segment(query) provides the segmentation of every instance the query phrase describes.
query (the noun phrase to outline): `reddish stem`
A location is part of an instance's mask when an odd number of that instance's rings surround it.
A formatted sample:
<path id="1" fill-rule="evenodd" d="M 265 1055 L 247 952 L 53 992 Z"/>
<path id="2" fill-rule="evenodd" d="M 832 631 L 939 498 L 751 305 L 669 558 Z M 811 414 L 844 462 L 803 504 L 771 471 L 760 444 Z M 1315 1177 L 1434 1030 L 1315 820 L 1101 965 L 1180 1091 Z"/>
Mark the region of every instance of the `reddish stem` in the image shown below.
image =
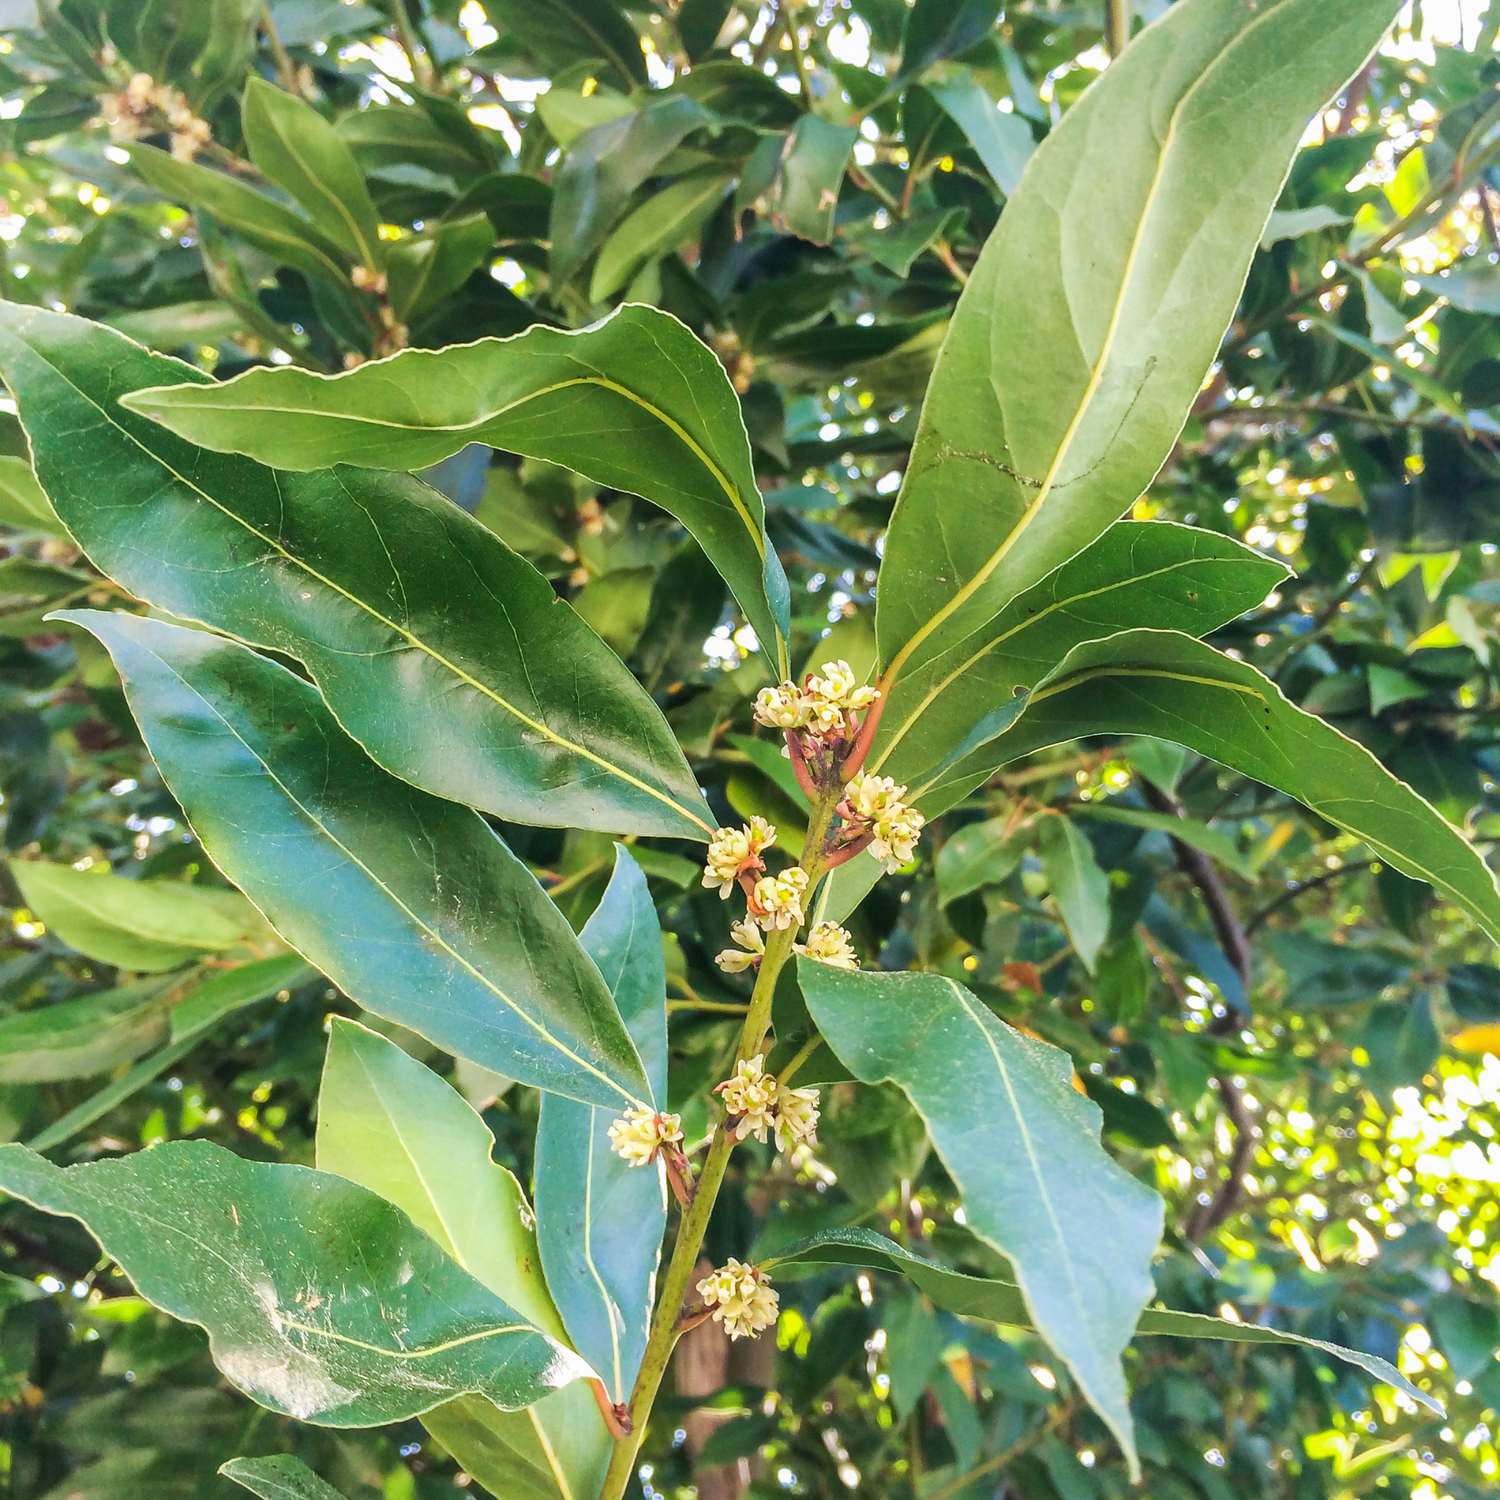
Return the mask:
<path id="1" fill-rule="evenodd" d="M 694 1183 L 685 1157 L 677 1161 L 671 1151 L 663 1151 L 663 1161 L 668 1183 L 680 1208 L 685 1210 L 691 1205 L 694 1191 Z"/>
<path id="2" fill-rule="evenodd" d="M 610 1402 L 605 1386 L 599 1378 L 590 1378 L 588 1382 L 606 1426 L 615 1441 L 623 1441 L 631 1435 L 632 1425 L 627 1405 Z"/>
<path id="3" fill-rule="evenodd" d="M 806 761 L 799 736 L 796 731 L 788 730 L 785 735 L 792 767 L 798 783 L 810 802 L 816 802 L 819 796 L 819 792 Z"/>
<path id="4" fill-rule="evenodd" d="M 882 693 L 868 711 L 859 733 L 841 768 L 841 778 L 847 782 L 861 769 L 871 747 L 886 701 L 886 694 Z"/>
<path id="5" fill-rule="evenodd" d="M 855 839 L 847 845 L 830 853 L 825 856 L 825 866 L 830 870 L 847 862 L 866 849 L 873 840 L 873 833 L 866 833 Z"/>

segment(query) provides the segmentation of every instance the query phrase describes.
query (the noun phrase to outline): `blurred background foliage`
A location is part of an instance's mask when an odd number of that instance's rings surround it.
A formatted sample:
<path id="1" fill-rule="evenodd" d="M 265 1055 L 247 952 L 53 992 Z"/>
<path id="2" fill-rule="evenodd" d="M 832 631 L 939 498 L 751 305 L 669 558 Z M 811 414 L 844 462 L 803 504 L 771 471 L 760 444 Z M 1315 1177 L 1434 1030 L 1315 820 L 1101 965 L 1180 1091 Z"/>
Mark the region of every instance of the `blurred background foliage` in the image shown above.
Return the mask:
<path id="1" fill-rule="evenodd" d="M 7 298 L 79 311 L 223 376 L 265 360 L 331 371 L 398 348 L 587 323 L 625 299 L 667 308 L 715 348 L 741 394 L 773 537 L 791 577 L 800 658 L 873 660 L 873 573 L 933 359 L 968 270 L 1036 144 L 1159 0 L 374 0 L 0 0 L 0 287 Z M 1313 1352 L 1146 1339 L 1128 1356 L 1148 1495 L 1173 1498 L 1493 1495 L 1500 1402 L 1500 968 L 1463 919 L 1295 803 L 1159 741 L 1079 743 L 1010 769 L 933 825 L 914 865 L 870 895 L 849 922 L 867 962 L 944 972 L 1071 1055 L 1121 1160 L 1168 1196 L 1168 1235 L 1156 1275 L 1166 1304 L 1282 1326 L 1383 1354 L 1448 1404 L 1445 1422 Z M 1168 464 L 1134 513 L 1223 530 L 1287 564 L 1287 582 L 1215 638 L 1381 758 L 1489 851 L 1500 833 L 1500 18 L 1481 0 L 1413 0 L 1381 54 L 1306 136 L 1213 373 Z M 309 1162 L 326 1018 L 356 1007 L 297 963 L 237 974 L 264 955 L 254 930 L 155 932 L 75 891 L 24 889 L 30 857 L 202 891 L 222 887 L 146 757 L 108 660 L 84 633 L 44 623 L 47 609 L 116 598 L 50 518 L 8 401 L 0 403 L 0 807 L 11 868 L 0 872 L 0 1131 L 70 1162 L 200 1136 L 257 1159 Z M 710 1324 L 687 1339 L 645 1453 L 641 1495 L 1086 1499 L 1128 1493 L 1115 1448 L 1035 1341 L 941 1312 L 887 1277 L 822 1274 L 785 1286 L 778 1338 L 730 1353 Z M 474 1485 L 419 1425 L 335 1433 L 269 1415 L 223 1385 L 198 1333 L 148 1309 L 76 1224 L 0 1204 L 0 1467 L 16 1500 L 232 1495 L 215 1467 L 234 1454 L 297 1452 L 352 1500 L 450 1497 Z M 751 729 L 747 706 L 765 671 L 715 572 L 670 517 L 557 469 L 474 446 L 425 476 L 540 566 L 662 702 L 719 814 L 803 821 L 787 766 Z M 711 1256 L 764 1254 L 818 1228 L 864 1222 L 959 1267 L 986 1265 L 918 1119 L 895 1091 L 844 1083 L 827 1092 L 822 1147 L 792 1162 L 746 1147 L 709 1231 Z M 251 71 L 316 106 L 351 150 L 377 204 L 392 271 L 379 286 L 327 251 L 339 234 L 249 165 L 237 103 Z M 674 1108 L 727 1069 L 745 987 L 712 968 L 728 923 L 685 845 L 637 840 L 667 934 Z M 607 838 L 507 826 L 504 834 L 580 926 L 609 875 Z M 464 1067 L 456 1078 L 527 1181 L 536 1094 Z M 404 1033 L 402 1044 L 446 1074 L 454 1063 Z"/>

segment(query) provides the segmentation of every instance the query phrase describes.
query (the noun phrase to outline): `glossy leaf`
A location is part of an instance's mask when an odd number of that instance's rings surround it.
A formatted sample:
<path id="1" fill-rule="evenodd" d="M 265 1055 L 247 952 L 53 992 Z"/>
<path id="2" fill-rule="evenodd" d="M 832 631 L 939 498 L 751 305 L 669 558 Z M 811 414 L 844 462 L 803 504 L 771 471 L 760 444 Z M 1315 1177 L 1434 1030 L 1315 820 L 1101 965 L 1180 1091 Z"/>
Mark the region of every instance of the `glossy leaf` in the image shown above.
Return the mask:
<path id="1" fill-rule="evenodd" d="M 241 124 L 253 163 L 265 177 L 291 195 L 323 233 L 356 262 L 374 271 L 383 264 L 378 215 L 352 151 L 325 119 L 305 101 L 254 76 L 247 84 L 241 108 Z"/>
<path id="2" fill-rule="evenodd" d="M 1019 1287 L 1010 1282 L 967 1275 L 923 1259 L 877 1233 L 858 1227 L 823 1232 L 798 1243 L 763 1261 L 775 1276 L 782 1267 L 854 1266 L 890 1271 L 907 1277 L 939 1306 L 957 1314 L 1024 1328 L 1032 1327 Z M 1164 1309 L 1148 1308 L 1141 1314 L 1135 1336 L 1156 1335 L 1310 1347 L 1355 1366 L 1440 1415 L 1443 1410 L 1431 1395 L 1412 1384 L 1394 1366 L 1379 1357 L 1279 1329 Z M 791 1280 L 782 1272 L 779 1279 Z"/>
<path id="3" fill-rule="evenodd" d="M 89 957 L 129 970 L 157 972 L 175 968 L 209 951 L 223 951 L 268 935 L 258 914 L 237 892 L 193 886 L 179 881 L 146 881 L 38 861 L 13 861 L 10 867 L 30 910 L 62 941 Z"/>
<path id="4" fill-rule="evenodd" d="M 1014 725 L 948 775 L 955 783 L 963 780 L 970 766 L 991 766 L 1088 734 L 1139 733 L 1172 740 L 1293 797 L 1366 842 L 1378 856 L 1406 874 L 1435 886 L 1500 940 L 1500 891 L 1484 862 L 1460 832 L 1417 793 L 1389 773 L 1368 751 L 1327 723 L 1292 705 L 1272 682 L 1254 668 L 1173 631 L 1134 630 L 1078 647 L 1032 692 Z"/>
<path id="5" fill-rule="evenodd" d="M 932 63 L 963 52 L 974 46 L 995 24 L 1001 9 L 1001 0 L 915 0 L 904 19 L 899 77 L 909 77 Z"/>
<path id="6" fill-rule="evenodd" d="M 81 612 L 71 618 L 93 631 L 111 652 L 149 750 L 208 853 L 298 951 L 364 1007 L 414 1030 L 450 1052 L 524 1081 L 617 1108 L 647 1092 L 641 1065 L 603 981 L 553 903 L 476 813 L 398 781 L 378 768 L 340 728 L 314 688 L 275 663 L 223 638 L 140 617 Z"/>
<path id="7" fill-rule="evenodd" d="M 400 1208 L 462 1267 L 536 1326 L 562 1342 L 566 1336 L 544 1280 L 528 1203 L 513 1173 L 492 1161 L 493 1135 L 457 1089 L 391 1041 L 349 1019 L 334 1018 L 323 1070 L 316 1140 L 316 1167 L 360 1184 Z"/>
<path id="8" fill-rule="evenodd" d="M 1024 169 L 1037 147 L 1031 129 L 1019 114 L 1002 112 L 987 91 L 967 73 L 943 82 L 929 82 L 925 87 L 960 128 L 1001 191 L 1008 197 L 1015 193 Z"/>
<path id="9" fill-rule="evenodd" d="M 341 248 L 300 214 L 233 177 L 195 163 L 178 161 L 168 153 L 137 143 L 130 148 L 132 169 L 167 199 L 209 213 L 218 224 L 275 258 L 277 262 L 317 278 L 344 285 L 347 260 Z"/>
<path id="10" fill-rule="evenodd" d="M 605 240 L 636 191 L 690 132 L 709 122 L 707 114 L 693 100 L 676 94 L 593 126 L 573 140 L 557 172 L 550 216 L 550 274 L 555 285 L 570 280 Z"/>
<path id="11" fill-rule="evenodd" d="M 388 249 L 386 258 L 391 308 L 397 319 L 405 323 L 432 309 L 459 287 L 487 259 L 495 243 L 494 228 L 482 212 L 438 224 L 427 234 L 407 237 Z"/>
<path id="12" fill-rule="evenodd" d="M 1077 644 L 1136 626 L 1141 620 L 1194 635 L 1206 634 L 1254 607 L 1287 576 L 1283 566 L 1222 535 L 1170 522 L 1120 522 L 1045 580 L 1020 596 L 973 634 L 920 669 L 905 672 L 891 690 L 871 757 L 871 768 L 907 784 L 920 785 L 987 711 L 1012 706 L 1017 694 L 1034 685 Z"/>
<path id="13" fill-rule="evenodd" d="M 165 1041 L 170 1029 L 168 981 L 153 979 L 122 985 L 76 999 L 47 1004 L 0 1018 L 0 1083 L 32 1083 L 92 1076 L 138 1056 Z"/>
<path id="14" fill-rule="evenodd" d="M 220 1466 L 218 1472 L 264 1500 L 345 1500 L 342 1495 L 292 1454 L 281 1454 L 260 1458 L 236 1458 Z"/>
<path id="15" fill-rule="evenodd" d="M 654 308 L 628 304 L 593 326 L 572 334 L 537 324 L 522 334 L 433 351 L 411 349 L 331 378 L 292 369 L 256 368 L 226 382 L 182 384 L 185 367 L 163 367 L 173 386 L 131 394 L 127 404 L 191 441 L 297 471 L 346 463 L 401 469 L 427 468 L 473 441 L 565 465 L 593 481 L 643 496 L 683 521 L 724 576 L 769 652 L 785 639 L 788 595 L 785 576 L 765 537 L 764 515 L 737 396 L 713 353 L 673 317 Z"/>
<path id="16" fill-rule="evenodd" d="M 1098 955 L 1108 935 L 1110 882 L 1107 874 L 1099 867 L 1088 840 L 1065 815 L 1041 819 L 1038 831 L 1038 853 L 1053 898 L 1062 913 L 1072 944 L 1089 973 L 1094 973 Z"/>
<path id="17" fill-rule="evenodd" d="M 828 244 L 833 236 L 833 221 L 842 182 L 859 132 L 855 127 L 838 125 L 815 114 L 802 114 L 783 150 L 778 180 L 770 204 L 773 215 L 782 221 L 790 232 L 818 244 Z"/>
<path id="18" fill-rule="evenodd" d="M 536 1203 L 542 1264 L 574 1346 L 601 1372 L 613 1402 L 627 1401 L 645 1347 L 666 1214 L 666 1188 L 661 1166 L 633 1168 L 612 1151 L 607 1132 L 619 1112 L 550 1095 L 543 1098 L 536 1144 Z M 667 1078 L 666 980 L 660 927 L 643 872 L 625 849 L 617 846 L 614 870 L 601 902 L 581 931 L 580 940 L 603 974 L 644 1064 L 653 1100 L 665 1108 Z"/>
<path id="19" fill-rule="evenodd" d="M 288 476 L 244 459 L 207 454 L 117 404 L 120 393 L 169 381 L 207 379 L 189 366 L 144 351 L 109 329 L 50 311 L 0 304 L 0 371 L 16 393 L 44 484 L 73 535 L 102 569 L 157 606 L 305 661 L 342 723 L 387 769 L 437 793 L 521 821 L 702 837 L 708 832 L 707 808 L 664 719 L 634 679 L 539 575 L 487 529 L 414 478 L 349 469 Z M 469 580 L 459 598 L 452 580 Z"/>
<path id="20" fill-rule="evenodd" d="M 1308 120 L 1362 64 L 1397 12 L 1396 0 L 1349 0 L 1331 13 L 1323 0 L 1274 0 L 1252 9 L 1239 0 L 1182 0 L 1146 29 L 1066 114 L 1034 156 L 964 290 L 924 402 L 921 424 L 888 538 L 877 619 L 883 661 L 901 670 L 917 669 L 964 638 L 1106 530 L 1151 480 L 1171 449 L 1236 304 L 1255 246 Z"/>
<path id="21" fill-rule="evenodd" d="M 590 301 L 603 302 L 627 285 L 633 275 L 650 260 L 698 237 L 704 223 L 722 200 L 731 179 L 722 173 L 712 171 L 681 177 L 648 198 L 618 225 L 600 251 L 590 284 Z"/>
<path id="22" fill-rule="evenodd" d="M 569 1340 L 546 1282 L 529 1205 L 515 1176 L 492 1160 L 493 1138 L 488 1128 L 457 1090 L 393 1043 L 351 1021 L 336 1018 L 331 1032 L 319 1102 L 317 1166 L 372 1190 L 401 1209 L 469 1273 L 538 1328 L 564 1344 Z M 454 1437 L 454 1455 L 468 1467 L 471 1428 L 478 1426 L 503 1447 L 544 1455 L 544 1472 L 564 1496 L 597 1483 L 608 1460 L 609 1438 L 589 1391 L 572 1387 L 551 1394 L 523 1412 L 503 1412 L 481 1397 L 464 1397 L 427 1415 L 430 1431 Z M 563 1184 L 575 1216 L 578 1211 L 578 1180 Z M 591 1107 L 564 1101 L 585 1113 Z"/>
<path id="23" fill-rule="evenodd" d="M 208 1142 L 172 1142 L 124 1157 L 60 1170 L 23 1146 L 0 1146 L 0 1188 L 41 1210 L 79 1219 L 152 1305 L 207 1330 L 215 1363 L 234 1386 L 273 1411 L 330 1427 L 371 1426 L 418 1415 L 451 1396 L 472 1391 L 514 1410 L 589 1372 L 579 1359 L 541 1334 L 444 1254 L 401 1211 L 353 1182 L 298 1166 L 252 1163 Z"/>
<path id="24" fill-rule="evenodd" d="M 1162 1230 L 1162 1201 L 1111 1159 L 1099 1144 L 1099 1109 L 1072 1089 L 1073 1065 L 1065 1053 L 1009 1027 L 962 987 L 941 975 L 850 973 L 802 958 L 797 974 L 813 1020 L 842 1063 L 862 1082 L 895 1081 L 924 1118 L 938 1153 L 962 1193 L 970 1226 L 1012 1262 L 1033 1323 L 1071 1370 L 1081 1390 L 1121 1443 L 1133 1472 L 1138 1469 L 1121 1360 L 1141 1310 L 1155 1293 L 1149 1270 Z"/>
<path id="25" fill-rule="evenodd" d="M 1246 879 L 1254 879 L 1255 873 L 1246 861 L 1229 833 L 1190 818 L 1133 807 L 1120 806 L 1110 802 L 1080 804 L 1075 810 L 1079 814 L 1100 820 L 1167 834 L 1199 850 Z"/>
<path id="26" fill-rule="evenodd" d="M 510 32 L 555 70 L 575 62 L 602 61 L 610 66 L 626 86 L 648 82 L 639 38 L 615 0 L 494 0 L 488 13 L 493 23 Z"/>
<path id="27" fill-rule="evenodd" d="M 966 825 L 955 831 L 945 840 L 934 861 L 939 903 L 944 905 L 989 885 L 1002 883 L 1019 866 L 1025 852 L 1024 838 L 1014 835 L 1008 816 Z"/>

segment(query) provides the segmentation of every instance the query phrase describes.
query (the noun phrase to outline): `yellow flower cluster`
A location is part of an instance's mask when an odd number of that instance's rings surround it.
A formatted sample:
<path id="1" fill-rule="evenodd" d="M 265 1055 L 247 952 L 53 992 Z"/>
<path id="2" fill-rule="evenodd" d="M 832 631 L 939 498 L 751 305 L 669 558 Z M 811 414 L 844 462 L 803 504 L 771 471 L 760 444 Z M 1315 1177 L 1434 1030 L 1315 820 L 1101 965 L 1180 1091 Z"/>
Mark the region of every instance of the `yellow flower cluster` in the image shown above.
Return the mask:
<path id="1" fill-rule="evenodd" d="M 756 881 L 753 896 L 749 903 L 752 916 L 768 931 L 800 927 L 805 919 L 802 903 L 807 892 L 808 875 L 801 867 L 794 866 L 776 875 L 764 875 Z"/>
<path id="2" fill-rule="evenodd" d="M 795 951 L 832 967 L 848 970 L 859 969 L 859 960 L 853 949 L 850 934 L 836 923 L 825 921 L 814 925 L 809 932 L 805 944 L 794 944 Z"/>
<path id="3" fill-rule="evenodd" d="M 764 939 L 762 929 L 749 918 L 732 923 L 731 934 L 739 947 L 722 950 L 715 958 L 715 963 L 726 973 L 739 973 L 751 967 L 757 967 L 764 954 Z"/>
<path id="4" fill-rule="evenodd" d="M 211 129 L 207 122 L 196 117 L 183 93 L 169 85 L 156 83 L 148 73 L 136 72 L 121 93 L 104 96 L 100 101 L 100 118 L 107 124 L 112 140 L 134 141 L 154 124 L 153 117 L 159 113 L 171 131 L 171 153 L 178 160 L 191 162 L 199 150 L 211 141 Z"/>
<path id="5" fill-rule="evenodd" d="M 697 1283 L 697 1290 L 705 1305 L 713 1309 L 713 1318 L 722 1324 L 732 1340 L 755 1336 L 776 1322 L 779 1312 L 779 1297 L 770 1284 L 770 1278 L 764 1271 L 731 1258 L 725 1265 Z"/>
<path id="6" fill-rule="evenodd" d="M 872 706 L 880 696 L 878 689 L 859 684 L 847 662 L 839 660 L 822 664 L 821 676 L 809 674 L 802 688 L 789 681 L 778 686 L 762 689 L 755 702 L 755 719 L 764 726 L 783 730 L 804 729 L 819 737 L 848 732 L 852 729 L 851 716 Z"/>
<path id="7" fill-rule="evenodd" d="M 627 1110 L 624 1117 L 613 1122 L 609 1128 L 608 1134 L 612 1149 L 633 1166 L 649 1165 L 666 1148 L 681 1144 L 684 1138 L 679 1115 L 660 1113 L 644 1106 Z"/>
<path id="8" fill-rule="evenodd" d="M 760 816 L 753 816 L 748 824 L 738 829 L 723 827 L 717 830 L 709 846 L 702 883 L 705 888 L 717 888 L 721 899 L 727 899 L 742 873 L 764 870 L 761 852 L 775 841 L 776 829 Z"/>
<path id="9" fill-rule="evenodd" d="M 868 848 L 875 858 L 884 862 L 888 872 L 893 872 L 914 857 L 916 844 L 925 823 L 925 816 L 906 804 L 907 787 L 896 783 L 892 778 L 861 772 L 848 783 L 839 811 L 854 826 L 864 825 L 866 831 L 873 835 Z"/>
<path id="10" fill-rule="evenodd" d="M 735 1139 L 742 1140 L 753 1134 L 759 1142 L 766 1142 L 768 1132 L 774 1131 L 777 1149 L 785 1152 L 802 1143 L 815 1144 L 819 1109 L 819 1094 L 815 1088 L 796 1089 L 783 1086 L 776 1077 L 765 1072 L 763 1057 L 756 1056 L 738 1061 L 734 1074 L 713 1091 L 721 1096 Z"/>

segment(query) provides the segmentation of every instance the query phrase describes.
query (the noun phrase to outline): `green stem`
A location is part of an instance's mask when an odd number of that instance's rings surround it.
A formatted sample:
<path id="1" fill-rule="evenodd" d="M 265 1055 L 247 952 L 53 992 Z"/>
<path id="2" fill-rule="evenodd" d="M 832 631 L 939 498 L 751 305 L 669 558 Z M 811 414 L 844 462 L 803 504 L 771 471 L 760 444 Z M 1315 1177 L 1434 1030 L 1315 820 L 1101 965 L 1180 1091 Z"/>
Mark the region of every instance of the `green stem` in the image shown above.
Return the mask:
<path id="1" fill-rule="evenodd" d="M 631 1435 L 615 1443 L 599 1500 L 622 1500 L 632 1474 L 648 1420 L 679 1333 L 679 1319 L 715 1203 L 736 1140 L 721 1121 L 695 1186 L 694 1196 L 679 1225 L 674 1249 L 661 1289 L 647 1343 L 630 1402 Z M 760 1053 L 769 1032 L 774 994 L 779 975 L 791 953 L 797 930 L 788 928 L 769 934 L 736 1055 L 744 1059 Z M 826 793 L 814 806 L 800 866 L 809 874 L 809 896 L 826 870 L 823 849 L 843 789 L 837 788 Z"/>

